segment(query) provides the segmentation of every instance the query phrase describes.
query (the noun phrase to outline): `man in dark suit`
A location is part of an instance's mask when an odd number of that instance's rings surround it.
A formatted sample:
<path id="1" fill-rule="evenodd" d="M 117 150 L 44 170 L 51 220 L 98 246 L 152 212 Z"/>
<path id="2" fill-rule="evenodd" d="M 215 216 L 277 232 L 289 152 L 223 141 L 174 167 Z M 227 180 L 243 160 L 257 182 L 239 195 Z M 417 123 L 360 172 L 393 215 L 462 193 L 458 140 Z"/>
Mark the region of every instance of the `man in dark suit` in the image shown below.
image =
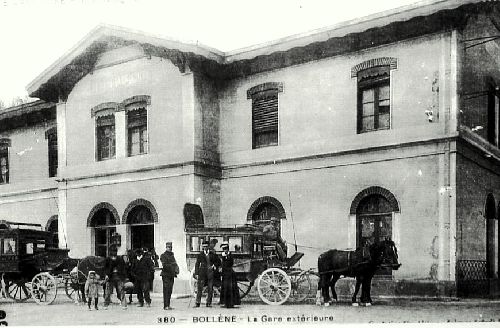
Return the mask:
<path id="1" fill-rule="evenodd" d="M 125 297 L 124 285 L 127 277 L 127 265 L 124 260 L 122 256 L 117 256 L 117 248 L 112 246 L 109 252 L 109 256 L 105 260 L 105 282 L 106 280 L 105 294 L 104 309 L 107 309 L 111 301 L 111 294 L 113 289 L 116 289 L 116 294 L 121 303 L 123 309 L 127 308 Z"/>
<path id="2" fill-rule="evenodd" d="M 140 249 L 136 251 L 136 260 L 133 264 L 132 269 L 132 274 L 135 280 L 137 295 L 139 302 L 138 307 L 144 307 L 144 301 L 146 301 L 147 306 L 151 307 L 150 289 L 149 285 L 150 281 L 150 277 L 151 273 L 154 269 L 153 263 L 150 258 L 144 257 L 143 251 Z"/>
<path id="3" fill-rule="evenodd" d="M 220 260 L 218 256 L 214 252 L 209 249 L 209 242 L 203 242 L 202 246 L 202 250 L 198 256 L 196 261 L 195 268 L 195 277 L 197 280 L 197 293 L 195 307 L 200 307 L 202 292 L 204 286 L 207 285 L 207 295 L 206 306 L 211 307 L 213 292 L 214 275 L 217 271 L 220 266 Z"/>
<path id="4" fill-rule="evenodd" d="M 162 264 L 162 270 L 161 275 L 163 283 L 163 290 L 164 310 L 171 310 L 170 303 L 171 296 L 174 283 L 174 279 L 179 273 L 179 268 L 176 262 L 174 255 L 172 251 L 172 242 L 166 242 L 166 251 L 161 255 L 160 260 Z"/>

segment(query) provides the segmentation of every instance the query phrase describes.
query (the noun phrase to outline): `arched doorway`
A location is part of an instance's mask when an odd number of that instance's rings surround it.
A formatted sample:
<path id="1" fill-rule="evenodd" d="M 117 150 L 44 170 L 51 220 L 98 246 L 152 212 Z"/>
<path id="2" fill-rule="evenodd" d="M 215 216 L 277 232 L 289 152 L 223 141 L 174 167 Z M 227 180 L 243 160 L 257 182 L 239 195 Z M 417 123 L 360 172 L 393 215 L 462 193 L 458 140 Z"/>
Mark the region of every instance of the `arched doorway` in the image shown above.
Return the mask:
<path id="1" fill-rule="evenodd" d="M 105 257 L 109 255 L 110 247 L 112 243 L 112 235 L 116 230 L 116 216 L 113 212 L 114 208 L 111 209 L 103 206 L 99 206 L 92 211 L 90 219 L 88 224 L 92 229 L 92 236 L 94 248 L 94 255 L 99 256 Z"/>
<path id="2" fill-rule="evenodd" d="M 281 237 L 281 220 L 286 218 L 286 214 L 284 209 L 282 205 L 275 197 L 266 196 L 258 199 L 252 204 L 248 212 L 247 216 L 247 220 L 251 221 L 253 225 L 263 229 L 267 224 L 272 223 L 278 233 L 279 237 Z M 279 219 L 274 221 L 273 218 Z"/>
<path id="3" fill-rule="evenodd" d="M 487 272 L 488 278 L 493 278 L 497 277 L 498 272 L 497 251 L 495 246 L 496 224 L 496 209 L 495 200 L 492 194 L 489 194 L 487 197 L 485 207 L 486 229 L 486 250 Z"/>
<path id="4" fill-rule="evenodd" d="M 356 247 L 361 247 L 365 245 L 370 245 L 386 239 L 393 239 L 393 212 L 399 212 L 399 207 L 395 198 L 389 191 L 380 187 L 371 187 L 361 192 L 355 199 L 351 207 L 351 214 L 354 210 L 356 217 Z M 392 270 L 387 268 L 377 270 L 376 275 L 388 276 L 392 276 Z"/>
<path id="5" fill-rule="evenodd" d="M 124 214 L 124 221 L 127 225 L 128 234 L 130 243 L 130 249 L 146 248 L 149 250 L 154 248 L 154 223 L 157 222 L 157 214 L 153 205 L 149 202 L 145 200 L 140 199 L 129 204 Z"/>
<path id="6" fill-rule="evenodd" d="M 59 216 L 55 215 L 51 217 L 50 217 L 46 225 L 45 230 L 52 233 L 53 235 L 53 239 L 52 241 L 54 246 L 57 247 L 59 242 L 58 235 L 58 217 Z"/>

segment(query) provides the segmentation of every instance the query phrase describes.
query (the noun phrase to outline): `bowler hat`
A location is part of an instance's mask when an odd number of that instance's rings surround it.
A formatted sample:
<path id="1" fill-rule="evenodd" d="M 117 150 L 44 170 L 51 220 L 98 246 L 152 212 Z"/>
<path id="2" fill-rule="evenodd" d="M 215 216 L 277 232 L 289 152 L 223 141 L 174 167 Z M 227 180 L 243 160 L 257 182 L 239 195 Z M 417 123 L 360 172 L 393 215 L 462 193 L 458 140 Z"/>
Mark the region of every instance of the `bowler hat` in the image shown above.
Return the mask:
<path id="1" fill-rule="evenodd" d="M 229 248 L 229 244 L 225 242 L 221 244 L 220 247 L 223 248 Z"/>
<path id="2" fill-rule="evenodd" d="M 202 246 L 207 246 L 208 247 L 209 246 L 209 242 L 205 241 L 203 243 L 202 241 Z"/>
<path id="3" fill-rule="evenodd" d="M 165 245 L 165 247 L 172 247 L 173 243 L 172 245 L 172 242 L 166 242 Z"/>

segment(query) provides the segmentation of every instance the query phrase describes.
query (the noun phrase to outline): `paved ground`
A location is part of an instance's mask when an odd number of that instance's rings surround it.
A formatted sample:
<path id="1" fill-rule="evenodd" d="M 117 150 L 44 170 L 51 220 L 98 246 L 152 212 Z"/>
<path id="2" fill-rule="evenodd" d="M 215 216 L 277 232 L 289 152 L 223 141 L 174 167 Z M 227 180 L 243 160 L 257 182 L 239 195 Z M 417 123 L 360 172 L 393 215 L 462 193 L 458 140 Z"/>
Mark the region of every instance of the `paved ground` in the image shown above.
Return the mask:
<path id="1" fill-rule="evenodd" d="M 297 323 L 306 322 L 364 323 L 445 322 L 493 322 L 500 326 L 500 301 L 476 300 L 455 301 L 451 302 L 395 300 L 379 300 L 371 307 L 353 307 L 348 303 L 341 302 L 329 307 L 319 307 L 312 304 L 288 304 L 280 306 L 271 306 L 258 302 L 244 302 L 239 309 L 227 309 L 218 307 L 206 308 L 192 308 L 193 302 L 188 298 L 176 299 L 171 302 L 175 309 L 171 311 L 163 311 L 161 295 L 154 294 L 152 308 L 138 308 L 133 304 L 129 306 L 127 310 L 122 310 L 118 304 L 113 304 L 108 310 L 88 311 L 86 306 L 74 304 L 62 294 L 52 305 L 44 306 L 37 305 L 31 300 L 25 303 L 13 303 L 8 300 L 0 299 L 0 310 L 5 311 L 7 316 L 4 320 L 10 325 L 59 325 L 120 324 L 132 325 L 137 324 L 179 323 L 200 324 L 205 322 L 232 321 L 238 323 L 256 322 L 261 323 L 272 321 Z"/>

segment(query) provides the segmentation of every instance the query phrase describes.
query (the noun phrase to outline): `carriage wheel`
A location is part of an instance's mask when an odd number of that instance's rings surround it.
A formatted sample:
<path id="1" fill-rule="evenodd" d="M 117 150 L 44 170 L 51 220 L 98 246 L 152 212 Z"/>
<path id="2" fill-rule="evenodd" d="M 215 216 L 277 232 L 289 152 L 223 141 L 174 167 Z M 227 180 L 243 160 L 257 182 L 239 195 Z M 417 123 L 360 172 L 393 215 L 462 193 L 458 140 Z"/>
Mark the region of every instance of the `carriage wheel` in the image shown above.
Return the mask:
<path id="1" fill-rule="evenodd" d="M 239 290 L 240 299 L 243 299 L 250 291 L 253 285 L 253 281 L 243 280 L 241 281 L 237 281 L 237 285 Z"/>
<path id="2" fill-rule="evenodd" d="M 72 300 L 77 303 L 82 301 L 82 296 L 80 293 L 80 291 L 82 284 L 80 284 L 78 276 L 81 274 L 83 275 L 83 272 L 79 271 L 77 272 L 79 273 L 71 274 L 70 274 L 68 278 L 65 279 L 65 292 L 68 297 Z"/>
<path id="3" fill-rule="evenodd" d="M 305 300 L 309 295 L 312 289 L 310 278 L 308 273 L 303 271 L 299 271 L 290 273 L 291 284 L 291 288 L 290 299 L 295 302 L 301 302 Z"/>
<path id="4" fill-rule="evenodd" d="M 198 280 L 194 277 L 194 270 L 193 270 L 190 275 L 190 289 L 193 296 L 194 297 L 196 297 Z M 220 285 L 216 285 L 214 284 L 213 288 L 213 292 L 212 303 L 218 303 L 220 298 Z M 205 286 L 202 291 L 202 298 L 206 298 L 207 294 L 207 287 Z"/>
<path id="5" fill-rule="evenodd" d="M 277 268 L 270 268 L 261 273 L 258 279 L 257 287 L 260 298 L 266 303 L 270 305 L 280 305 L 287 301 L 290 295 L 291 291 L 291 280 L 285 271 Z"/>
<path id="6" fill-rule="evenodd" d="M 31 297 L 31 284 L 24 278 L 20 278 L 15 280 L 4 279 L 6 285 L 5 288 L 8 297 L 12 299 L 16 302 L 23 302 Z"/>
<path id="7" fill-rule="evenodd" d="M 48 273 L 44 272 L 36 275 L 32 280 L 32 295 L 35 301 L 39 304 L 44 305 L 48 305 L 52 303 L 55 299 L 57 295 L 57 284 L 55 278 Z"/>

